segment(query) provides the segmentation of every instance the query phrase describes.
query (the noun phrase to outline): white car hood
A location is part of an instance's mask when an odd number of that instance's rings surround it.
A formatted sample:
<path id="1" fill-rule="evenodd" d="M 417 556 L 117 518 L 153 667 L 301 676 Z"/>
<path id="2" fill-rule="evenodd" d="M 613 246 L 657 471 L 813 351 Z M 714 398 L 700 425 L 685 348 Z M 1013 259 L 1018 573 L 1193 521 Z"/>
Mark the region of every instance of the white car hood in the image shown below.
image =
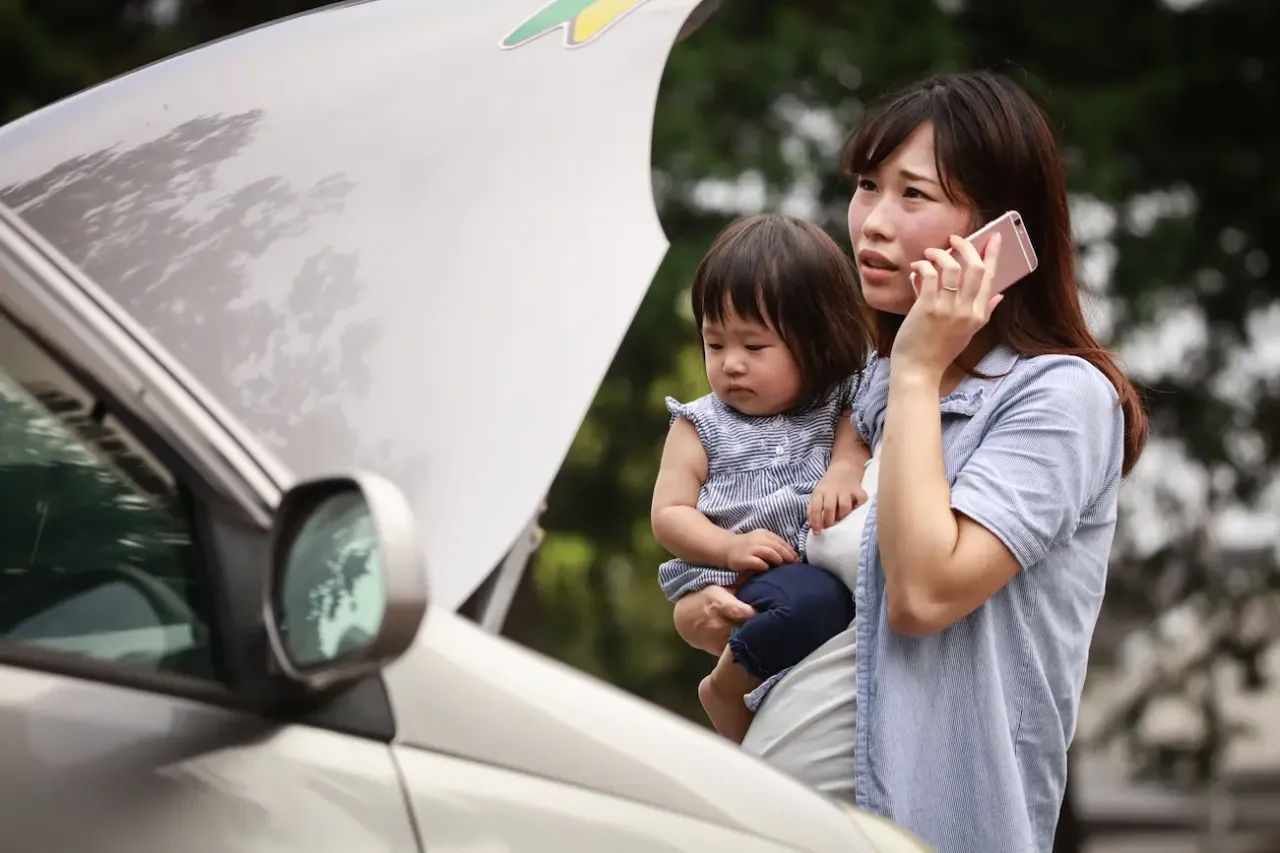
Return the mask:
<path id="1" fill-rule="evenodd" d="M 618 15 L 606 29 L 571 30 L 546 17 L 543 35 L 513 47 L 502 41 L 548 7 L 546 0 L 380 0 L 342 4 L 249 31 L 158 63 L 59 102 L 0 129 L 0 197 L 100 285 L 299 478 L 358 468 L 387 475 L 406 491 L 421 529 L 435 605 L 454 610 L 500 560 L 547 491 L 667 247 L 652 204 L 650 151 L 653 108 L 667 53 L 699 0 L 647 0 L 606 5 Z"/>

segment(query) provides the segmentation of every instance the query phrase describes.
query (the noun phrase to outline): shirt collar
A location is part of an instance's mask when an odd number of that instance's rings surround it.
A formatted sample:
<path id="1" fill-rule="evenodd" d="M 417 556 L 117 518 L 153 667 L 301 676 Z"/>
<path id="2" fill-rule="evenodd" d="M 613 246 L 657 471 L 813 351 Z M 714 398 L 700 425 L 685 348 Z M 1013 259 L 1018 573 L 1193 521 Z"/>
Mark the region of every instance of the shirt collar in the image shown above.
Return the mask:
<path id="1" fill-rule="evenodd" d="M 972 417 L 992 395 L 995 389 L 1003 379 L 1014 367 L 1019 357 L 1017 353 L 1005 344 L 998 344 L 986 353 L 977 365 L 975 372 L 983 375 L 979 376 L 966 375 L 951 394 L 941 400 L 940 406 L 942 412 Z"/>

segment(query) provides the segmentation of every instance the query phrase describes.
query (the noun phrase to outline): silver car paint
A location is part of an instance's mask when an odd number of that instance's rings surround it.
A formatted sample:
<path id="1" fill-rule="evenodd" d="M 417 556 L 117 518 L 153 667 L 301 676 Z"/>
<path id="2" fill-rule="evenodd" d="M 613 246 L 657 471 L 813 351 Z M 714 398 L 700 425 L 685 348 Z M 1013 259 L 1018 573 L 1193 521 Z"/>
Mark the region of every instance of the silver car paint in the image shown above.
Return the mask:
<path id="1" fill-rule="evenodd" d="M 720 737 L 571 668 L 498 638 L 452 613 L 431 610 L 412 649 L 384 672 L 397 721 L 397 744 L 432 752 L 453 754 L 687 816 L 817 853 L 869 853 L 877 849 L 851 823 L 851 815 L 832 801 L 724 742 Z M 904 842 L 903 852 L 918 849 Z"/>
<path id="2" fill-rule="evenodd" d="M 96 365 L 99 380 L 133 416 L 162 436 L 193 465 L 196 471 L 244 520 L 262 530 L 270 529 L 274 509 L 280 498 L 277 463 L 242 430 L 228 435 L 227 426 L 236 427 L 214 399 L 203 393 L 183 370 L 105 294 L 10 210 L 0 205 L 0 294 L 6 311 L 29 329 L 38 329 L 45 343 L 60 358 L 71 363 Z"/>
<path id="3" fill-rule="evenodd" d="M 29 853 L 162 853 L 181 850 L 190 853 L 276 853 L 293 850 L 384 853 L 412 853 L 418 850 L 392 751 L 387 745 L 304 726 L 284 726 L 193 701 L 0 665 L 0 753 L 5 758 L 0 803 L 5 832 L 4 849 Z"/>
<path id="4" fill-rule="evenodd" d="M 453 609 L 495 566 L 548 488 L 667 246 L 651 202 L 650 143 L 653 108 L 667 52 L 697 0 L 647 0 L 595 41 L 570 50 L 556 33 L 504 51 L 498 41 L 541 7 L 543 0 L 378 0 L 331 7 L 239 35 L 134 72 L 36 112 L 0 130 L 0 197 L 117 300 L 301 478 L 359 467 L 389 476 L 407 492 L 421 525 L 435 604 Z"/>
<path id="5" fill-rule="evenodd" d="M 713 850 L 740 853 L 797 853 L 810 848 L 779 844 L 760 837 L 731 832 L 722 827 L 573 785 L 560 784 L 530 775 L 464 762 L 439 753 L 398 753 L 427 853 L 565 853 L 569 851 L 598 851 L 612 853 L 706 853 Z M 846 846 L 840 853 L 872 853 L 872 847 Z"/>

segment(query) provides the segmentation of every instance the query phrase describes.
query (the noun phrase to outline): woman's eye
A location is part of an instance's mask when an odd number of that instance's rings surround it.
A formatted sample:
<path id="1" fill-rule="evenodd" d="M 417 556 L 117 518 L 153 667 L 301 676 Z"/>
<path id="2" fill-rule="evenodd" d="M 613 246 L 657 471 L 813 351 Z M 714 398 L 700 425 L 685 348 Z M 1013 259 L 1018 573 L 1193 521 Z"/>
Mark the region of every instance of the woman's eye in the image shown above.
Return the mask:
<path id="1" fill-rule="evenodd" d="M 928 199 L 927 195 L 921 191 L 913 187 L 909 187 L 904 191 L 904 195 L 908 198 L 921 199 Z"/>
<path id="2" fill-rule="evenodd" d="M 861 191 L 872 192 L 876 191 L 876 186 L 874 182 L 869 179 L 862 178 L 857 181 L 857 189 Z"/>

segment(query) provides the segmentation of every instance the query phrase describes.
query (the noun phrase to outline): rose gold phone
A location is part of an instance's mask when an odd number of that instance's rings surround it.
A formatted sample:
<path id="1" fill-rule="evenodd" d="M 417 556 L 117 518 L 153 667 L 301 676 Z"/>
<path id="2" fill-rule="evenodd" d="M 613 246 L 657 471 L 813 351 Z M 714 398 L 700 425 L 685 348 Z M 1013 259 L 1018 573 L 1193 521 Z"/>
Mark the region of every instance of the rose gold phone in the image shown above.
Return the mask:
<path id="1" fill-rule="evenodd" d="M 981 255 L 985 250 L 986 244 L 992 235 L 999 232 L 1002 236 L 1000 255 L 992 288 L 992 296 L 999 294 L 1036 269 L 1038 265 L 1038 259 L 1026 232 L 1025 226 L 1019 213 L 1015 211 L 1009 211 L 988 223 L 967 238 Z M 912 271 L 910 278 L 913 289 L 919 295 L 916 273 Z M 954 250 L 949 250 L 947 254 L 954 254 Z"/>

